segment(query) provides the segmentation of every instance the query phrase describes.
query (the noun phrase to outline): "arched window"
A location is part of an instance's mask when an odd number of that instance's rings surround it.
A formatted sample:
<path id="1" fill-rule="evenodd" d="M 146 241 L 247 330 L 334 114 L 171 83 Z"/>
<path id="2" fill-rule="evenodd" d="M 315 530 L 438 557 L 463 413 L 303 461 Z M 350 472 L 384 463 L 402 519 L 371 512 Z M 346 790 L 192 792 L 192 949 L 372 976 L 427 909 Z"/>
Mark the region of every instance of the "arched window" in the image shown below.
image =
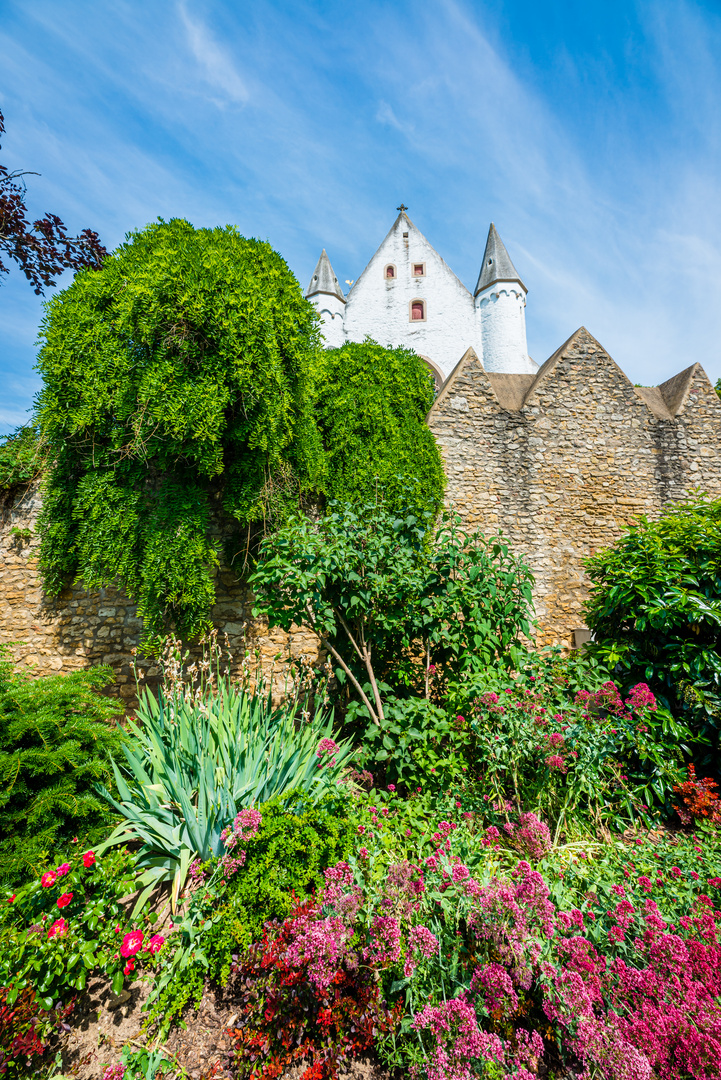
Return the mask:
<path id="1" fill-rule="evenodd" d="M 388 264 L 385 268 L 384 275 L 386 279 L 396 279 L 396 267 L 392 264 Z"/>
<path id="2" fill-rule="evenodd" d="M 426 308 L 425 301 L 421 300 L 413 300 L 410 305 L 410 321 L 426 321 Z"/>

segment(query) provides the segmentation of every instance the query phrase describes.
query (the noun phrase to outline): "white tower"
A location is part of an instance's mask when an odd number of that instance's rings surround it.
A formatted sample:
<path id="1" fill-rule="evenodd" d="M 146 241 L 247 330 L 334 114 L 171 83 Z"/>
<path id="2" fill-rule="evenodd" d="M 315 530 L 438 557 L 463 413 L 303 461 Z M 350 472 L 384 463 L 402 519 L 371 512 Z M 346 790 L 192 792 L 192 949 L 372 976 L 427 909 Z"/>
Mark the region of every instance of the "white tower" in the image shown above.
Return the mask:
<path id="1" fill-rule="evenodd" d="M 344 314 L 346 301 L 325 250 L 323 249 L 306 292 L 306 298 L 310 299 L 323 319 L 322 333 L 328 348 L 340 347 L 345 342 L 344 325 Z"/>
<path id="2" fill-rule="evenodd" d="M 528 356 L 525 319 L 525 300 L 527 291 L 512 263 L 505 247 L 496 230 L 495 225 L 491 222 L 481 270 L 474 295 L 476 307 L 479 314 L 484 368 L 490 372 L 517 373 L 534 373 L 538 367 Z"/>

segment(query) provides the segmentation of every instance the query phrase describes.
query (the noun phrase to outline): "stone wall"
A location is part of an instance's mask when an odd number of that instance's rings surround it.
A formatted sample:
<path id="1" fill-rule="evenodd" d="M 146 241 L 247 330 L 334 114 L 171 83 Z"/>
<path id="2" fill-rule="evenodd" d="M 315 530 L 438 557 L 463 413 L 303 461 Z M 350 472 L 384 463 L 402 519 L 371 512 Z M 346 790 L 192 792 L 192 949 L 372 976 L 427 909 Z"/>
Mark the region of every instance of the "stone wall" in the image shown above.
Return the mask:
<path id="1" fill-rule="evenodd" d="M 143 674 L 141 682 L 155 683 L 159 671 L 151 662 L 133 654 L 138 648 L 142 626 L 133 603 L 115 587 L 89 592 L 75 585 L 53 600 L 43 596 L 37 568 L 39 541 L 35 524 L 42 504 L 37 489 L 31 489 L 11 505 L 5 505 L 0 516 L 0 644 L 10 645 L 17 661 L 37 675 L 63 673 L 97 664 L 109 664 L 115 672 L 115 683 L 110 689 L 130 705 L 135 701 L 136 685 L 133 662 Z M 282 690 L 289 660 L 304 657 L 314 660 L 318 657 L 318 639 L 300 629 L 287 634 L 252 619 L 249 589 L 239 583 L 233 573 L 221 568 L 216 577 L 216 604 L 211 614 L 215 626 L 227 636 L 232 670 L 238 671 L 249 652 L 253 671 L 257 657 L 265 674 L 276 671 L 275 690 Z M 28 529 L 32 535 L 26 540 L 21 534 Z"/>
<path id="2" fill-rule="evenodd" d="M 470 349 L 443 387 L 429 415 L 429 424 L 442 449 L 448 482 L 447 498 L 468 524 L 486 532 L 502 528 L 516 550 L 526 554 L 536 576 L 536 605 L 542 644 L 574 645 L 573 632 L 583 627 L 581 605 L 588 592 L 582 558 L 613 542 L 638 514 L 657 517 L 665 505 L 683 500 L 696 489 L 721 498 L 721 402 L 700 365 L 696 363 L 658 388 L 635 388 L 595 339 L 582 327 L 533 375 L 488 374 Z"/>
<path id="3" fill-rule="evenodd" d="M 541 642 L 574 645 L 573 633 L 584 626 L 580 607 L 588 591 L 582 558 L 613 541 L 641 513 L 657 517 L 664 506 L 682 500 L 697 489 L 721 498 L 721 403 L 702 368 L 697 363 L 658 388 L 635 388 L 594 338 L 581 327 L 535 375 L 505 375 L 486 372 L 471 348 L 445 383 L 428 417 L 442 451 L 448 480 L 447 497 L 469 525 L 487 532 L 502 529 L 517 551 L 525 553 L 536 575 L 536 602 Z M 132 650 L 138 647 L 141 627 L 133 604 L 114 588 L 91 593 L 75 586 L 53 601 L 43 596 L 37 572 L 39 494 L 34 490 L 3 510 L 0 522 L 0 643 L 12 644 L 17 659 L 38 674 L 65 672 L 99 662 L 113 666 L 117 691 L 127 703 L 134 698 L 135 682 L 131 668 Z M 317 641 L 302 630 L 287 635 L 252 621 L 249 593 L 227 569 L 217 575 L 217 602 L 211 616 L 219 631 L 227 633 L 236 668 L 247 651 L 258 651 L 265 669 L 283 668 L 290 658 L 317 657 Z M 12 529 L 32 531 L 28 541 L 12 533 Z M 140 664 L 152 681 L 157 672 L 147 664 Z"/>

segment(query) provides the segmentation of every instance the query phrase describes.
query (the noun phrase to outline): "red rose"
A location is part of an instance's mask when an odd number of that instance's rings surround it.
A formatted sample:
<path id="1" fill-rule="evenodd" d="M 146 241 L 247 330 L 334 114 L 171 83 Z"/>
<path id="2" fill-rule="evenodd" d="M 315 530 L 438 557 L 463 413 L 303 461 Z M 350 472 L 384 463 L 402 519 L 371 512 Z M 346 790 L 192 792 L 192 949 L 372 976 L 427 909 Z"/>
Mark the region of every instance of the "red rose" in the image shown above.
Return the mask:
<path id="1" fill-rule="evenodd" d="M 91 851 L 87 851 L 83 856 L 83 864 L 86 869 L 94 865 L 95 861 L 96 861 L 94 853 Z"/>
<path id="2" fill-rule="evenodd" d="M 142 932 L 136 930 L 130 932 L 124 936 L 121 946 L 120 952 L 123 957 L 133 957 L 142 947 L 144 936 Z"/>
<path id="3" fill-rule="evenodd" d="M 72 899 L 73 893 L 64 893 L 58 898 L 57 903 L 58 908 L 63 908 L 69 905 Z"/>
<path id="4" fill-rule="evenodd" d="M 42 875 L 41 880 L 41 886 L 44 888 L 48 888 L 54 885 L 57 878 L 57 874 L 53 871 L 48 871 Z"/>
<path id="5" fill-rule="evenodd" d="M 68 931 L 68 925 L 65 919 L 61 918 L 53 923 L 49 928 L 47 937 L 49 939 L 55 936 L 62 936 Z"/>

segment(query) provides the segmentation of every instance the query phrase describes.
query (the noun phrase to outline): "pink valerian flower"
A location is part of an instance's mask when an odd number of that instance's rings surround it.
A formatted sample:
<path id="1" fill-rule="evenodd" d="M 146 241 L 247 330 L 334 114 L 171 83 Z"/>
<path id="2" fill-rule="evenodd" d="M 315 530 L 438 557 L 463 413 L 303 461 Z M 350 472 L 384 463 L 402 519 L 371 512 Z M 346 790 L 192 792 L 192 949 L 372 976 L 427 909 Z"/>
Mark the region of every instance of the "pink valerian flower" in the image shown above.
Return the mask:
<path id="1" fill-rule="evenodd" d="M 404 976 L 409 979 L 413 974 L 417 965 L 418 954 L 427 959 L 435 955 L 439 947 L 438 939 L 425 925 L 417 925 L 411 928 L 408 938 L 408 946 L 404 968 Z"/>
<path id="2" fill-rule="evenodd" d="M 632 688 L 629 695 L 625 703 L 627 708 L 632 711 L 637 711 L 646 708 L 650 711 L 657 711 L 657 703 L 654 695 L 645 683 L 639 683 Z"/>
<path id="3" fill-rule="evenodd" d="M 638 880 L 640 885 L 643 890 L 647 892 L 651 890 L 653 886 L 650 878 L 645 875 L 640 875 Z"/>
<path id="4" fill-rule="evenodd" d="M 68 932 L 68 923 L 64 918 L 60 918 L 51 924 L 47 934 L 48 939 L 57 936 L 62 936 Z"/>
<path id="5" fill-rule="evenodd" d="M 328 758 L 327 764 L 331 767 L 335 765 L 336 756 L 340 750 L 339 745 L 334 740 L 327 738 L 322 738 L 319 743 L 316 752 L 316 756 L 319 760 L 319 767 L 322 768 L 325 763 L 323 759 Z"/>
<path id="6" fill-rule="evenodd" d="M 564 759 L 560 754 L 553 754 L 546 757 L 545 761 L 549 769 L 557 769 L 564 774 L 567 770 L 567 768 Z"/>
<path id="7" fill-rule="evenodd" d="M 457 883 L 465 880 L 470 877 L 470 871 L 466 865 L 460 863 L 453 866 L 451 875 L 453 881 Z"/>
<path id="8" fill-rule="evenodd" d="M 165 942 L 165 938 L 159 934 L 154 934 L 150 939 L 147 946 L 149 952 L 155 955 L 161 950 Z"/>
<path id="9" fill-rule="evenodd" d="M 257 810 L 248 808 L 240 811 L 236 816 L 232 825 L 223 830 L 220 837 L 229 851 L 237 846 L 238 841 L 243 841 L 251 839 L 257 835 L 262 824 L 262 814 Z"/>
<path id="10" fill-rule="evenodd" d="M 358 852 L 359 858 L 364 861 L 369 860 L 370 854 L 367 848 L 361 847 Z"/>
<path id="11" fill-rule="evenodd" d="M 57 867 L 56 872 L 58 877 L 64 876 L 70 872 L 71 867 L 69 863 L 64 863 Z"/>
<path id="12" fill-rule="evenodd" d="M 395 962 L 400 958 L 401 952 L 400 947 L 401 935 L 400 924 L 397 918 L 390 916 L 376 916 L 373 920 L 370 927 L 370 944 L 363 950 L 363 956 L 365 960 L 381 966 L 386 966 Z"/>
<path id="13" fill-rule="evenodd" d="M 72 900 L 73 893 L 64 893 L 58 898 L 57 902 L 57 906 L 60 910 L 68 906 Z"/>
<path id="14" fill-rule="evenodd" d="M 471 991 L 479 993 L 483 1000 L 487 1011 L 489 1015 L 498 1012 L 501 1018 L 517 1009 L 519 1000 L 508 972 L 500 964 L 492 963 L 475 969 L 471 983 Z"/>
<path id="15" fill-rule="evenodd" d="M 120 949 L 120 955 L 127 958 L 133 956 L 143 947 L 144 934 L 140 931 L 136 930 L 128 933 L 124 936 Z"/>
<path id="16" fill-rule="evenodd" d="M 88 851 L 83 854 L 82 858 L 84 867 L 88 868 L 92 867 L 95 863 L 96 859 L 95 855 L 93 851 Z"/>
<path id="17" fill-rule="evenodd" d="M 393 792 L 396 790 L 396 786 L 393 784 L 389 784 L 388 786 L 388 790 L 392 792 Z"/>
<path id="18" fill-rule="evenodd" d="M 115 1065 L 107 1065 L 102 1076 L 102 1080 L 124 1080 L 126 1070 L 126 1066 L 120 1064 Z"/>
<path id="19" fill-rule="evenodd" d="M 493 1062 L 505 1065 L 505 1052 L 503 1044 L 497 1035 L 484 1033 L 479 1026 L 475 1011 L 464 995 L 435 1006 L 428 1004 L 415 1018 L 412 1026 L 417 1031 L 429 1030 L 435 1042 L 426 1065 L 427 1080 L 470 1080 L 478 1073 L 473 1067 L 474 1062 Z"/>
<path id="20" fill-rule="evenodd" d="M 549 746 L 553 748 L 557 748 L 563 746 L 565 742 L 565 738 L 563 734 L 559 732 L 554 732 L 548 736 L 548 742 Z"/>
<path id="21" fill-rule="evenodd" d="M 48 871 L 43 874 L 41 878 L 41 887 L 46 888 L 52 887 L 55 883 L 57 878 L 57 873 L 54 871 Z"/>
<path id="22" fill-rule="evenodd" d="M 347 926 L 342 917 L 334 915 L 319 920 L 316 913 L 311 912 L 294 920 L 292 938 L 285 953 L 284 961 L 294 967 L 307 966 L 308 980 L 321 992 L 327 990 L 341 965 L 345 959 L 353 960 L 353 954 L 350 945 L 353 935 L 353 929 Z"/>
<path id="23" fill-rule="evenodd" d="M 529 857 L 537 861 L 545 857 L 551 849 L 552 841 L 549 828 L 532 813 L 528 812 L 520 815 L 518 828 L 514 832 L 511 842 L 513 847 L 521 854 Z"/>

